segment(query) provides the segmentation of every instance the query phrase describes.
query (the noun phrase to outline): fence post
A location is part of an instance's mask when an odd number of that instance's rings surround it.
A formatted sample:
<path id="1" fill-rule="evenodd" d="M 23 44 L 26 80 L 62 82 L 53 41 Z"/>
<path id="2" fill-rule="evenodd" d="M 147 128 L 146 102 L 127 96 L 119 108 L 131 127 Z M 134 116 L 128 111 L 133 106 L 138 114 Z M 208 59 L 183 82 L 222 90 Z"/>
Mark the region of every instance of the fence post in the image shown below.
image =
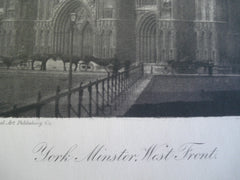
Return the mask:
<path id="1" fill-rule="evenodd" d="M 105 99 L 105 80 L 103 80 L 102 83 L 102 111 L 106 110 L 105 109 L 105 101 L 104 103 Z"/>
<path id="2" fill-rule="evenodd" d="M 71 116 L 71 91 L 69 91 L 68 94 L 68 105 L 67 110 L 69 119 Z"/>
<path id="3" fill-rule="evenodd" d="M 111 80 L 111 87 L 112 85 L 111 92 L 111 105 L 113 103 L 114 89 L 114 75 L 112 75 Z"/>
<path id="4" fill-rule="evenodd" d="M 127 76 L 125 71 L 124 76 L 124 80 L 123 85 L 124 93 L 126 90 L 126 82 Z"/>
<path id="5" fill-rule="evenodd" d="M 120 85 L 121 99 L 120 97 L 122 103 L 123 97 L 123 82 L 124 78 L 123 80 L 124 76 L 123 78 L 124 72 L 122 72 L 120 76 Z"/>
<path id="6" fill-rule="evenodd" d="M 120 95 L 121 91 L 120 87 L 121 89 L 121 73 L 119 73 L 118 76 L 118 97 Z"/>
<path id="7" fill-rule="evenodd" d="M 13 117 L 17 117 L 16 118 L 18 117 L 17 106 L 18 105 L 14 105 L 13 108 Z"/>
<path id="8" fill-rule="evenodd" d="M 82 84 L 83 84 L 81 81 L 79 88 L 79 95 L 78 108 L 78 117 L 81 117 L 81 111 L 82 101 L 83 93 Z"/>
<path id="9" fill-rule="evenodd" d="M 110 83 L 110 73 L 108 72 L 107 85 L 107 106 L 109 106 L 109 97 L 110 93 L 109 95 Z"/>
<path id="10" fill-rule="evenodd" d="M 116 74 L 114 78 L 115 80 L 115 90 L 114 97 L 115 95 L 114 100 L 116 100 L 117 96 L 117 76 Z"/>
<path id="11" fill-rule="evenodd" d="M 38 93 L 37 102 L 36 113 L 36 117 L 39 118 L 40 118 L 41 108 L 41 103 L 40 105 L 41 97 L 41 92 Z"/>
<path id="12" fill-rule="evenodd" d="M 117 78 L 118 74 L 116 74 L 114 78 L 115 80 L 115 90 L 114 97 L 115 95 L 114 99 L 115 103 L 114 101 L 114 109 L 117 110 L 117 89 L 118 83 L 117 85 L 118 77 Z"/>
<path id="13" fill-rule="evenodd" d="M 58 118 L 59 116 L 59 99 L 60 99 L 59 95 L 60 91 L 60 87 L 58 86 L 57 85 L 56 94 L 55 107 L 55 117 Z"/>
<path id="14" fill-rule="evenodd" d="M 96 84 L 95 88 L 96 86 L 96 116 L 99 116 L 99 105 L 98 107 L 99 101 L 99 82 L 97 78 Z"/>
<path id="15" fill-rule="evenodd" d="M 124 89 L 124 73 L 122 73 L 121 81 L 122 81 L 121 86 L 121 90 L 123 93 Z"/>
<path id="16" fill-rule="evenodd" d="M 92 84 L 90 80 L 88 87 L 89 97 L 89 116 L 92 117 Z"/>
<path id="17" fill-rule="evenodd" d="M 131 70 L 128 70 L 128 76 L 126 78 L 125 85 L 125 89 L 128 90 L 128 82 L 131 76 L 130 72 L 131 74 Z"/>

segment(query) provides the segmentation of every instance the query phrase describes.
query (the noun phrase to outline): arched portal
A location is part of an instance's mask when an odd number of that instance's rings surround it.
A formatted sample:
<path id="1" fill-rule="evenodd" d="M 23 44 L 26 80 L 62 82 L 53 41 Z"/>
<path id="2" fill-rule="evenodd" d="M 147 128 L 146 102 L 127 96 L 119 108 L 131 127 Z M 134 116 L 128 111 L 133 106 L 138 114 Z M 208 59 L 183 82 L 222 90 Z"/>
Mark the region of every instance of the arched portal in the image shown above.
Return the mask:
<path id="1" fill-rule="evenodd" d="M 137 56 L 140 62 L 147 63 L 156 63 L 157 59 L 157 49 L 156 44 L 157 46 L 157 40 L 156 36 L 157 34 L 156 19 L 156 15 L 152 13 L 148 13 L 144 15 L 143 16 L 138 23 L 137 32 L 138 30 L 137 41 Z"/>
<path id="2" fill-rule="evenodd" d="M 87 6 L 82 2 L 79 0 L 68 0 L 62 7 L 57 13 L 57 14 L 53 22 L 54 22 L 54 33 L 53 37 L 54 50 L 55 53 L 60 54 L 69 55 L 71 50 L 71 40 L 70 35 L 71 37 L 70 28 L 70 14 L 74 12 L 74 13 L 78 14 L 77 15 L 76 25 L 74 27 L 73 50 L 73 55 L 76 56 L 82 57 L 89 56 L 93 55 L 93 51 L 94 33 L 92 21 L 91 13 Z"/>

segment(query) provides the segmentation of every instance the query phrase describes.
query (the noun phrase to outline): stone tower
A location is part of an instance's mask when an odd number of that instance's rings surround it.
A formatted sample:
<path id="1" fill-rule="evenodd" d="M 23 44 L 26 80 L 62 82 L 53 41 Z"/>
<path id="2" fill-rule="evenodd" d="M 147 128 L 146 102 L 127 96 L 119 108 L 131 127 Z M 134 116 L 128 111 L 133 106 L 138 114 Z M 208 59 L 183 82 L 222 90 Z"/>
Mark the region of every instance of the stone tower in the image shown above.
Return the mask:
<path id="1" fill-rule="evenodd" d="M 34 39 L 35 34 L 33 29 L 36 16 L 37 7 L 36 0 L 4 0 L 3 2 L 2 0 L 3 14 L 3 19 L 1 25 L 1 39 L 2 45 L 0 49 L 1 54 L 5 55 L 12 56 L 16 55 L 20 53 L 25 54 L 32 54 L 33 51 Z"/>
<path id="2" fill-rule="evenodd" d="M 137 57 L 138 61 L 148 63 L 157 63 L 164 64 L 168 61 L 173 60 L 180 60 L 213 61 L 217 64 L 223 59 L 226 49 L 225 44 L 228 28 L 228 5 L 233 3 L 226 0 L 136 0 L 137 22 L 137 48 Z"/>

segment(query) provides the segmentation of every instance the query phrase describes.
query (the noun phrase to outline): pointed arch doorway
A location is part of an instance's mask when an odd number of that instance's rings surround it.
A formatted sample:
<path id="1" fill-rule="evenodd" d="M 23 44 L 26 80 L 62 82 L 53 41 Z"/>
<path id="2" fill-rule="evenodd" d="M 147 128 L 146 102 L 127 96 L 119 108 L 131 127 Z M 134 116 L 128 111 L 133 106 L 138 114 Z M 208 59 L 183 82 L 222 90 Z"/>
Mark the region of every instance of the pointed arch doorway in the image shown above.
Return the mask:
<path id="1" fill-rule="evenodd" d="M 74 12 L 77 14 L 77 19 L 76 24 L 74 28 L 73 49 L 73 55 L 78 57 L 83 58 L 86 56 L 91 56 L 93 55 L 94 43 L 94 31 L 92 21 L 91 13 L 86 5 L 82 2 L 78 0 L 74 0 L 70 1 L 67 1 L 62 7 L 59 11 L 55 18 L 54 23 L 54 36 L 53 34 L 54 53 L 59 54 L 66 55 L 70 55 L 71 36 L 70 29 L 70 14 Z"/>
<path id="2" fill-rule="evenodd" d="M 137 30 L 137 57 L 139 62 L 148 63 L 156 63 L 157 61 L 157 29 L 156 14 L 152 13 L 147 13 L 141 17 L 139 23 L 138 21 Z"/>

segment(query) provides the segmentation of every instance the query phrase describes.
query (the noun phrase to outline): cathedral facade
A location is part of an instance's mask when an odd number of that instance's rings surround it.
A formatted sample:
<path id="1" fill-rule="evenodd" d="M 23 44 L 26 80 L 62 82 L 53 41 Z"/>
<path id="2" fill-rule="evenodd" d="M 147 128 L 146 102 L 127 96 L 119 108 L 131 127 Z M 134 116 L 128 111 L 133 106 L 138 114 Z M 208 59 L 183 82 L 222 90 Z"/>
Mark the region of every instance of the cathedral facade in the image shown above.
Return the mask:
<path id="1" fill-rule="evenodd" d="M 27 54 L 70 54 L 71 49 L 69 45 L 73 43 L 73 54 L 80 57 L 93 56 L 100 58 L 111 58 L 116 56 L 121 60 L 129 60 L 137 62 L 160 64 L 165 64 L 169 61 L 187 59 L 197 61 L 212 61 L 215 65 L 236 62 L 240 56 L 240 34 L 238 13 L 240 9 L 238 0 L 131 0 L 0 0 L 0 54 L 7 56 L 23 52 Z M 77 13 L 77 19 L 74 28 L 74 37 L 72 43 L 70 36 L 70 13 Z"/>

